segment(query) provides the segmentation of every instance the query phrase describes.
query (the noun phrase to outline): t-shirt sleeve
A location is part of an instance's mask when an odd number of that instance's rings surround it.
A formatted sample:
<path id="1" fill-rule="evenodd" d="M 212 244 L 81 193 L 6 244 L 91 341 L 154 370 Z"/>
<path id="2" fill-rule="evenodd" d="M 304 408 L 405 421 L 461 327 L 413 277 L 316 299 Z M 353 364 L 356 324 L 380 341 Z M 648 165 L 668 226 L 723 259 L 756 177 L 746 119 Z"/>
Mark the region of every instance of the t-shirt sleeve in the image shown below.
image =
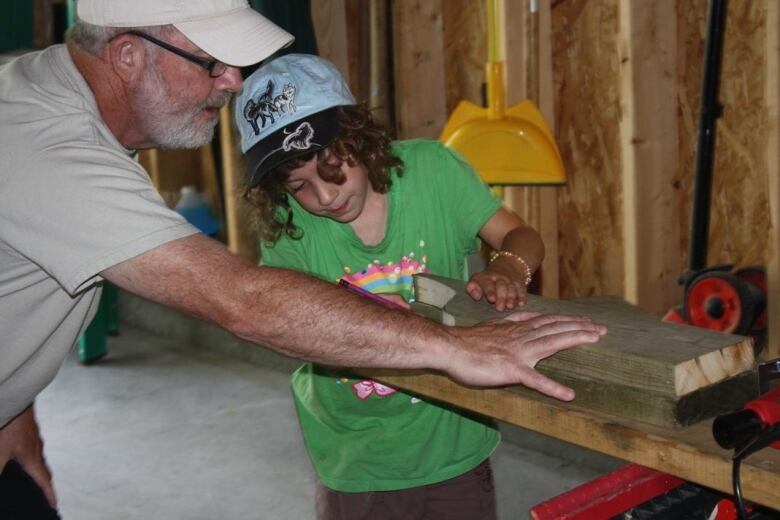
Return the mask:
<path id="1" fill-rule="evenodd" d="M 72 295 L 98 281 L 101 271 L 175 239 L 199 232 L 179 215 L 167 207 L 141 166 L 131 158 L 119 152 L 100 147 L 70 146 L 44 148 L 29 162 L 31 166 L 12 173 L 13 179 L 0 190 L 0 240 L 41 267 Z"/>
<path id="2" fill-rule="evenodd" d="M 502 202 L 498 199 L 465 159 L 454 150 L 436 142 L 431 150 L 437 157 L 437 163 L 442 166 L 435 168 L 434 173 L 431 177 L 439 194 L 440 200 L 446 201 L 446 209 L 448 216 L 462 232 L 460 236 L 469 241 L 466 245 L 473 250 L 476 238 L 482 228 L 493 215 L 500 209 Z"/>
<path id="3" fill-rule="evenodd" d="M 304 243 L 300 240 L 295 240 L 283 235 L 277 242 L 272 245 L 261 241 L 260 250 L 260 265 L 284 268 L 304 272 L 308 271 L 307 255 Z"/>

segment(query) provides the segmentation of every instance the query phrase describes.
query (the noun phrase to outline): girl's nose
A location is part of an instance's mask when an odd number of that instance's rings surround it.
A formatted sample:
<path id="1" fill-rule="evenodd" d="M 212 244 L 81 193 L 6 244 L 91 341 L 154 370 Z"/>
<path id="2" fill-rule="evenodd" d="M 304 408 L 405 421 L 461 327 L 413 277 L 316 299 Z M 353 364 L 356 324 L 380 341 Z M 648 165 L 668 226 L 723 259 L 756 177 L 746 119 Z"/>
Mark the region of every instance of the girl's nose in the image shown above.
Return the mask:
<path id="1" fill-rule="evenodd" d="M 329 206 L 336 198 L 338 191 L 337 186 L 332 183 L 322 181 L 316 183 L 315 188 L 319 204 L 324 207 Z"/>

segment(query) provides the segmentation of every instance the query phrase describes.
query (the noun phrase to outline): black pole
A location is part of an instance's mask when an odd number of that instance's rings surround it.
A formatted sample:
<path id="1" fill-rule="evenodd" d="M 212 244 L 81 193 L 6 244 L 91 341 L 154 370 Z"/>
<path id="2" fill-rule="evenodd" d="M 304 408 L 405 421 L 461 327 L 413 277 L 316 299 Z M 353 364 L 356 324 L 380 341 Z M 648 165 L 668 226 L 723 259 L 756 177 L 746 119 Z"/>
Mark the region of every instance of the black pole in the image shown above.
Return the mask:
<path id="1" fill-rule="evenodd" d="M 708 12 L 708 30 L 706 43 L 701 102 L 695 178 L 694 183 L 689 260 L 689 271 L 696 271 L 706 267 L 707 256 L 711 189 L 715 147 L 716 123 L 722 112 L 722 106 L 718 100 L 718 96 L 727 5 L 727 0 L 710 0 Z"/>

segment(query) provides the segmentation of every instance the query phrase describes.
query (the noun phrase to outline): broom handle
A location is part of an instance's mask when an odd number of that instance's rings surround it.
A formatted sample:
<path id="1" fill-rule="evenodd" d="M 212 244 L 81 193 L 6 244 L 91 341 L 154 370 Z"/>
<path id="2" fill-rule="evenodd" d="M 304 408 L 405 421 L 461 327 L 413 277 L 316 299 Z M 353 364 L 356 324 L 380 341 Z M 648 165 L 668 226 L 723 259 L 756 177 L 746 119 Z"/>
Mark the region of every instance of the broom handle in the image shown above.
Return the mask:
<path id="1" fill-rule="evenodd" d="M 493 62 L 503 61 L 504 57 L 504 47 L 503 28 L 500 22 L 504 17 L 504 4 L 503 0 L 487 0 L 488 28 L 489 39 L 488 40 L 488 61 Z"/>
<path id="2" fill-rule="evenodd" d="M 502 22 L 504 18 L 504 0 L 487 0 L 488 30 L 488 61 L 486 67 L 487 99 L 488 119 L 497 119 L 503 117 L 505 105 L 504 61 L 503 63 L 505 40 L 504 42 Z"/>

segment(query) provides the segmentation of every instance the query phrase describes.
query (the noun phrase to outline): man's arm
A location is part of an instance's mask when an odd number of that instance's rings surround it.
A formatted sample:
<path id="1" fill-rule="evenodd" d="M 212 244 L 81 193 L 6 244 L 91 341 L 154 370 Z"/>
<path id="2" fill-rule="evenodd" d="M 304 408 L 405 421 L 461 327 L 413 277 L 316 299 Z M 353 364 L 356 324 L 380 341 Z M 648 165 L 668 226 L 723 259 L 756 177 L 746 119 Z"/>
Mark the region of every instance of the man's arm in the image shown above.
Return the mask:
<path id="1" fill-rule="evenodd" d="M 466 384 L 489 385 L 520 383 L 561 399 L 573 399 L 573 391 L 546 378 L 532 369 L 538 361 L 562 349 L 597 341 L 605 329 L 583 318 L 519 314 L 514 320 L 469 327 L 446 327 L 408 312 L 383 307 L 338 287 L 297 272 L 255 265 L 229 253 L 223 245 L 202 235 L 195 235 L 171 242 L 113 267 L 102 273 L 105 278 L 126 290 L 213 322 L 239 336 L 287 355 L 325 364 L 387 368 L 427 368 L 441 370 Z"/>

